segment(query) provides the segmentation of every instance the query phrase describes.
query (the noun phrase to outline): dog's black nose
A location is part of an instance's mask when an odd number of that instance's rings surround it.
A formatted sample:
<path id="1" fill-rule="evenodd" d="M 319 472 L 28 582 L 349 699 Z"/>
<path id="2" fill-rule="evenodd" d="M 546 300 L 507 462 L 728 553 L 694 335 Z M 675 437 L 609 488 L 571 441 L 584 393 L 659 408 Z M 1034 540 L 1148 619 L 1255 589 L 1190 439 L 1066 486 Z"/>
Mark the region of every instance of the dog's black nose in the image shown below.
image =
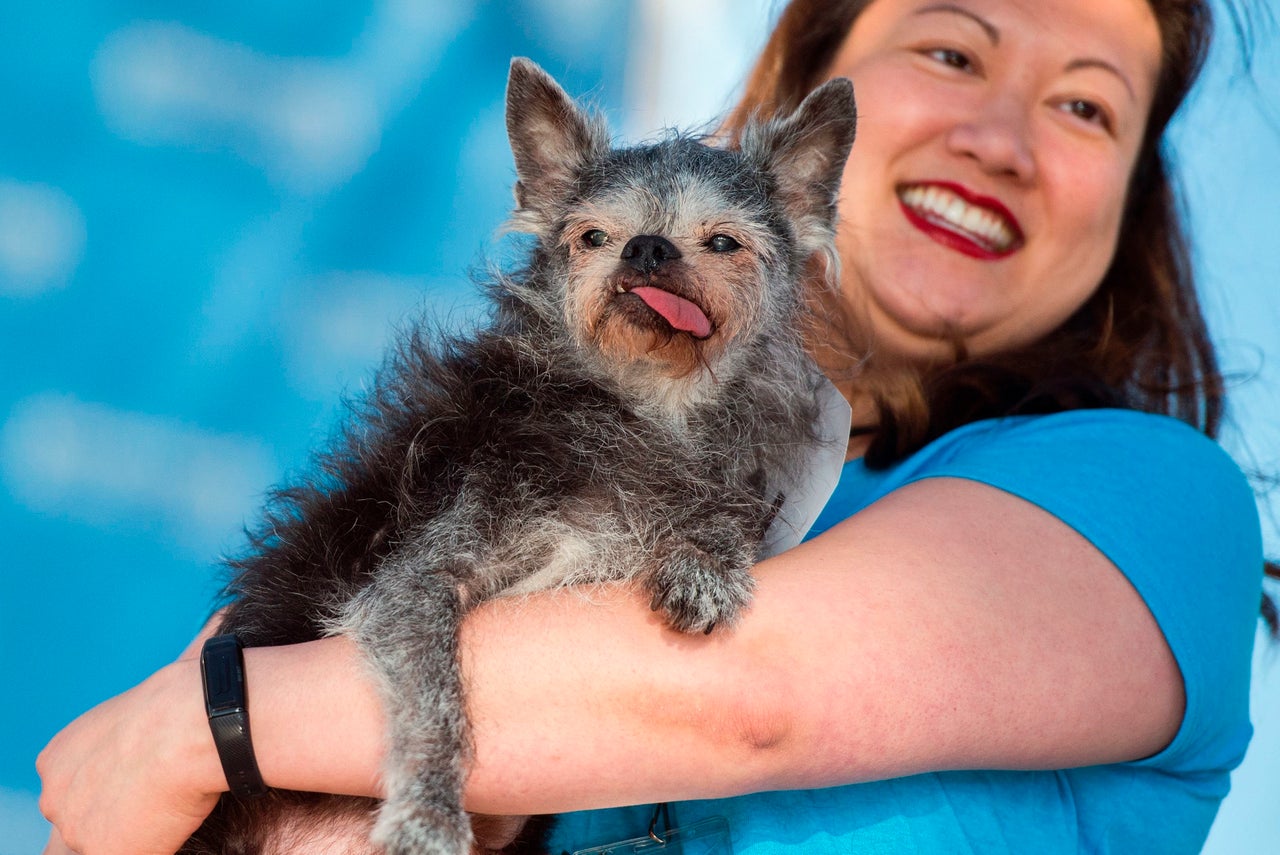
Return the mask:
<path id="1" fill-rule="evenodd" d="M 630 239 L 623 248 L 620 257 L 641 272 L 651 273 L 668 261 L 679 259 L 682 255 L 676 246 L 666 238 L 656 235 L 639 235 Z"/>

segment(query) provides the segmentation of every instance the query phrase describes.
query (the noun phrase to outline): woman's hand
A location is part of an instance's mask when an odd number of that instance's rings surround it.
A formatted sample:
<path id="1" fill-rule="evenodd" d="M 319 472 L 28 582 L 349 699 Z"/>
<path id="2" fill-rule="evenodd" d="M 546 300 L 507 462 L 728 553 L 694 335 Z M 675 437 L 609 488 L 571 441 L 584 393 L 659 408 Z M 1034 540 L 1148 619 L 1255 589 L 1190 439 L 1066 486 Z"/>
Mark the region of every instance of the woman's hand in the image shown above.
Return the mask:
<path id="1" fill-rule="evenodd" d="M 172 855 L 197 828 L 215 804 L 225 782 L 205 719 L 198 661 L 185 659 L 163 668 L 140 685 L 91 709 L 57 734 L 37 757 L 37 768 L 42 780 L 41 811 L 56 826 L 45 855 L 74 851 L 83 855 Z"/>
<path id="2" fill-rule="evenodd" d="M 87 712 L 54 737 L 36 761 L 44 785 L 39 807 L 56 828 L 45 855 L 64 855 L 69 850 L 85 855 L 172 855 L 210 812 L 227 783 L 213 742 L 204 707 L 198 653 L 206 628 L 177 662 L 163 668 L 141 684 Z M 353 643 L 338 636 L 295 645 L 245 649 L 245 662 L 253 740 L 259 766 L 267 785 L 291 789 L 380 797 L 384 718 L 378 697 Z"/>

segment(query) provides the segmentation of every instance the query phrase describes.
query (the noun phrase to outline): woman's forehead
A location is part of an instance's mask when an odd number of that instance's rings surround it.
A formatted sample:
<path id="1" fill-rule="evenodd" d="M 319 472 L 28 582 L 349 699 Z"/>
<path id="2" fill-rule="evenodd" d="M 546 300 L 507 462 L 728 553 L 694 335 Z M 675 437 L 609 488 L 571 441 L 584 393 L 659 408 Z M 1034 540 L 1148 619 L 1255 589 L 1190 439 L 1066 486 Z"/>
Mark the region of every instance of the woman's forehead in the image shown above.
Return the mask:
<path id="1" fill-rule="evenodd" d="M 1149 0 L 872 0 L 855 23 L 846 46 L 860 41 L 855 34 L 872 29 L 878 32 L 951 28 L 962 31 L 966 28 L 997 45 L 1033 43 L 1046 61 L 1052 59 L 1073 67 L 1096 65 L 1120 72 L 1130 89 L 1150 92 L 1158 75 L 1161 55 L 1160 29 Z"/>

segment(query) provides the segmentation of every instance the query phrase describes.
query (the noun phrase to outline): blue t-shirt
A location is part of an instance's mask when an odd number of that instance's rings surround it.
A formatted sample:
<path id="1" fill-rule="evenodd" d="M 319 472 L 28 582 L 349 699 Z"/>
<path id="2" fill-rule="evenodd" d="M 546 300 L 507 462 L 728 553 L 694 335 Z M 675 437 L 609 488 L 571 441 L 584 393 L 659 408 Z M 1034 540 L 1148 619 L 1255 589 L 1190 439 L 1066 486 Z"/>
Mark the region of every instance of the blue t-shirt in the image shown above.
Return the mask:
<path id="1" fill-rule="evenodd" d="M 816 535 L 901 486 L 930 477 L 959 477 L 986 483 L 1040 506 L 1083 535 L 1121 570 L 1150 607 L 1181 669 L 1187 698 L 1184 720 L 1173 742 L 1155 756 L 1136 762 L 1053 771 L 979 771 L 934 773 L 827 789 L 764 793 L 728 799 L 671 804 L 671 827 L 688 826 L 709 816 L 727 817 L 736 855 L 790 851 L 845 853 L 1198 853 L 1252 733 L 1248 712 L 1249 679 L 1263 564 L 1260 526 L 1251 489 L 1241 471 L 1217 444 L 1177 420 L 1130 411 L 1091 410 L 978 422 L 949 433 L 887 471 L 870 471 L 858 460 L 845 465 L 838 486 L 809 536 Z M 567 814 L 557 826 L 551 852 L 567 851 L 645 835 L 653 809 L 639 807 Z"/>

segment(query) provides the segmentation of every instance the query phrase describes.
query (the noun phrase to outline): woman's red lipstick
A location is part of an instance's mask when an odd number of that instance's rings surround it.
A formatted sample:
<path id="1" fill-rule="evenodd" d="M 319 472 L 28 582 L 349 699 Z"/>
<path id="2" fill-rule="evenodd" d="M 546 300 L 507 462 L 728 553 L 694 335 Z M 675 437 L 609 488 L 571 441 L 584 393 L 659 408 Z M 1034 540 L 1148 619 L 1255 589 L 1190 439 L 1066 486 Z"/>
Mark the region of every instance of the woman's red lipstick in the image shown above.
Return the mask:
<path id="1" fill-rule="evenodd" d="M 997 260 L 1007 257 L 1023 245 L 1024 237 L 1016 218 L 999 200 L 974 193 L 960 185 L 950 182 L 926 182 L 901 185 L 898 189 L 900 207 L 910 223 L 933 240 L 968 256 L 982 260 Z M 964 216 L 969 222 L 964 225 L 956 221 L 954 213 L 946 211 L 957 199 L 967 207 Z M 973 208 L 981 209 L 981 215 L 972 215 Z"/>

